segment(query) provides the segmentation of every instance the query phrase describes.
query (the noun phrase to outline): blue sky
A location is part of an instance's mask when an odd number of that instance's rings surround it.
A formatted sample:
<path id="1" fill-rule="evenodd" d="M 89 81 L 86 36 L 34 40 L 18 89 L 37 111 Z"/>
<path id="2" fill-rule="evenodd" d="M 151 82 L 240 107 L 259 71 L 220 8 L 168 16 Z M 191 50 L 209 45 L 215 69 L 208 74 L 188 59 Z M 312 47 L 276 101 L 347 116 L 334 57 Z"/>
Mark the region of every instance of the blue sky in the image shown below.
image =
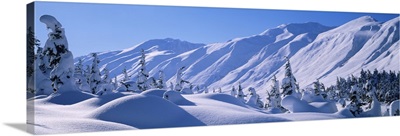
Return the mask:
<path id="1" fill-rule="evenodd" d="M 235 38 L 249 36 L 261 33 L 269 28 L 273 28 L 282 24 L 293 23 L 316 22 L 328 26 L 337 26 L 345 23 L 349 21 L 365 15 L 371 16 L 381 22 L 397 17 L 398 14 L 349 13 L 341 12 L 327 12 L 276 10 L 254 9 L 222 8 L 175 7 L 128 5 L 97 4 L 36 2 L 35 13 L 35 30 L 37 38 L 42 41 L 42 46 L 44 46 L 48 32 L 44 24 L 39 21 L 40 16 L 47 14 L 56 17 L 65 29 L 70 49 L 76 57 L 92 52 L 116 50 L 128 48 L 145 41 L 152 39 L 174 38 L 196 43 L 208 43 L 223 42 Z"/>

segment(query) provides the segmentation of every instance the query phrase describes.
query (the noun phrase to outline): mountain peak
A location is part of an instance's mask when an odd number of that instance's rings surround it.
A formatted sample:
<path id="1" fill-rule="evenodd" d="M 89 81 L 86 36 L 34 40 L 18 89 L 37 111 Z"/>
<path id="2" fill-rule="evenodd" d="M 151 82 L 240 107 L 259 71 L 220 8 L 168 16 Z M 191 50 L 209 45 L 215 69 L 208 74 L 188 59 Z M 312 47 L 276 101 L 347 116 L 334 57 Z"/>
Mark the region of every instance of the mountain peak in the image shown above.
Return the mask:
<path id="1" fill-rule="evenodd" d="M 348 22 L 349 23 L 344 24 L 344 25 L 349 24 L 358 24 L 373 23 L 377 23 L 377 20 L 370 16 L 364 16 L 357 18 Z"/>
<path id="2" fill-rule="evenodd" d="M 360 17 L 354 20 L 366 21 L 371 22 L 377 22 L 377 20 L 370 16 L 363 16 L 361 17 Z"/>
<path id="3" fill-rule="evenodd" d="M 283 30 L 286 30 L 291 33 L 294 34 L 311 33 L 318 33 L 326 31 L 330 29 L 332 29 L 332 27 L 325 26 L 316 22 L 308 22 L 304 23 L 294 23 L 284 24 L 280 25 L 275 28 L 271 29 L 269 29 L 261 33 L 261 35 L 275 35 L 279 34 L 283 32 Z"/>

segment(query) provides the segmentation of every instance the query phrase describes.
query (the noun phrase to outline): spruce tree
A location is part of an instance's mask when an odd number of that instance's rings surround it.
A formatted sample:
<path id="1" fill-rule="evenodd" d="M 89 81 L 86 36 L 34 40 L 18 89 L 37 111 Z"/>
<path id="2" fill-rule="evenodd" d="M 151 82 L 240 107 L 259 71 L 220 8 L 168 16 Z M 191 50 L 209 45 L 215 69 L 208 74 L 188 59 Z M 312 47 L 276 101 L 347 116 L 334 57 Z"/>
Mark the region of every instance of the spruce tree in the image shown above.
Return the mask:
<path id="1" fill-rule="evenodd" d="M 125 82 L 130 80 L 130 76 L 129 76 L 127 71 L 126 68 L 124 68 L 122 73 L 123 75 L 122 83 L 123 82 Z"/>
<path id="2" fill-rule="evenodd" d="M 101 82 L 101 75 L 99 70 L 98 65 L 100 62 L 96 53 L 92 53 L 93 61 L 91 67 L 89 81 L 89 83 L 91 91 L 92 94 L 96 94 L 98 91 L 98 87 Z"/>
<path id="3" fill-rule="evenodd" d="M 44 51 L 42 64 L 40 64 L 41 69 L 43 69 L 43 74 L 51 80 L 51 84 L 54 92 L 63 91 L 68 91 L 77 90 L 75 82 L 75 78 L 73 77 L 74 71 L 73 57 L 72 53 L 68 49 L 68 43 L 67 39 L 65 35 L 65 31 L 60 22 L 56 21 L 58 20 L 52 16 L 48 15 L 44 15 L 40 17 L 40 21 L 45 24 L 46 24 L 47 28 L 51 29 L 51 32 L 49 33 L 49 37 L 45 44 L 43 51 Z"/>
<path id="4" fill-rule="evenodd" d="M 157 81 L 157 87 L 158 89 L 162 89 L 166 88 L 165 79 L 164 78 L 165 76 L 163 71 L 161 69 L 159 72 L 159 77 Z"/>
<path id="5" fill-rule="evenodd" d="M 182 91 L 183 87 L 184 84 L 186 83 L 190 83 L 190 82 L 183 79 L 182 80 L 183 73 L 185 66 L 184 66 L 179 69 L 178 70 L 176 76 L 176 84 L 174 89 L 177 91 Z"/>
<path id="6" fill-rule="evenodd" d="M 36 38 L 34 33 L 32 27 L 28 27 L 27 42 L 27 60 L 26 59 L 27 63 L 26 65 L 27 67 L 27 76 L 28 78 L 32 76 L 33 76 L 34 71 L 35 53 L 34 54 L 35 47 L 39 47 L 40 45 L 40 41 L 37 39 Z M 38 55 L 37 53 L 36 57 Z"/>
<path id="7" fill-rule="evenodd" d="M 245 98 L 244 100 L 245 95 L 244 95 L 242 87 L 240 82 L 239 81 L 238 93 L 236 97 L 240 100 L 244 102 L 245 102 Z"/>
<path id="8" fill-rule="evenodd" d="M 292 71 L 291 64 L 290 66 L 290 61 L 288 57 L 286 57 L 286 61 L 287 61 L 285 65 L 285 76 L 283 80 L 282 81 L 282 87 L 283 93 L 282 91 L 283 96 L 293 95 L 294 96 L 298 98 L 300 98 L 299 92 L 298 90 L 299 88 L 296 79 L 293 74 Z"/>
<path id="9" fill-rule="evenodd" d="M 137 85 L 140 91 L 144 91 L 150 88 L 150 85 L 148 83 L 149 74 L 146 69 L 146 67 L 145 54 L 143 48 L 141 51 L 141 56 L 139 62 L 139 69 L 137 77 Z"/>
<path id="10" fill-rule="evenodd" d="M 231 95 L 231 96 L 236 97 L 237 93 L 237 92 L 234 86 L 232 86 Z"/>

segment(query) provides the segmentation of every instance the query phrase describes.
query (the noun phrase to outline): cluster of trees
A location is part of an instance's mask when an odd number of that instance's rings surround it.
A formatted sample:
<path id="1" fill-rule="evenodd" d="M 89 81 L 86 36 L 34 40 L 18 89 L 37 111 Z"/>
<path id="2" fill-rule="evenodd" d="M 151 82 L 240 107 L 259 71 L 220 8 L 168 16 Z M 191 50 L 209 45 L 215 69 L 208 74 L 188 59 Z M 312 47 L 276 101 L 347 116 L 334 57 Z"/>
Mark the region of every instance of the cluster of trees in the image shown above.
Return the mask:
<path id="1" fill-rule="evenodd" d="M 299 84 L 298 84 L 296 79 L 292 72 L 292 67 L 291 69 L 290 61 L 288 57 L 285 57 L 286 61 L 285 68 L 285 76 L 282 80 L 282 84 L 280 87 L 279 83 L 279 79 L 278 81 L 275 75 L 274 75 L 271 81 L 272 81 L 272 86 L 271 84 L 270 90 L 267 90 L 267 95 L 265 103 L 264 108 L 269 109 L 277 109 L 281 111 L 282 112 L 286 112 L 287 110 L 281 105 L 281 101 L 283 97 L 288 96 L 290 95 L 300 99 L 302 95 L 301 96 L 301 92 L 299 88 Z M 279 90 L 282 89 L 282 91 Z"/>
<path id="2" fill-rule="evenodd" d="M 338 77 L 335 85 L 327 87 L 317 79 L 312 85 L 312 88 L 300 89 L 295 77 L 292 72 L 289 59 L 287 57 L 285 67 L 285 76 L 282 80 L 282 85 L 280 86 L 278 81 L 274 75 L 271 80 L 272 84 L 270 89 L 268 90 L 264 108 L 269 109 L 280 109 L 283 113 L 287 110 L 281 106 L 281 99 L 286 96 L 291 95 L 297 98 L 310 102 L 317 100 L 318 101 L 325 101 L 338 102 L 345 108 L 349 109 L 354 116 L 358 116 L 363 112 L 371 108 L 374 102 L 377 103 L 384 103 L 387 105 L 400 98 L 399 90 L 400 72 L 391 71 L 387 72 L 384 69 L 381 73 L 376 69 L 372 72 L 368 70 L 361 70 L 359 78 L 353 75 L 346 78 Z"/>
<path id="3" fill-rule="evenodd" d="M 380 103 L 384 103 L 389 106 L 393 101 L 400 99 L 399 85 L 400 76 L 400 72 L 391 71 L 387 72 L 384 69 L 381 73 L 376 69 L 372 72 L 369 70 L 361 70 L 359 78 L 353 75 L 347 77 L 347 79 L 339 77 L 337 79 L 336 84 L 333 85 L 324 89 L 325 94 L 327 94 L 323 97 L 329 100 L 339 101 L 344 100 L 351 102 L 347 105 L 349 107 L 351 112 L 356 116 L 363 112 L 365 108 L 367 109 L 371 108 L 371 106 L 374 100 Z"/>
<path id="4" fill-rule="evenodd" d="M 347 77 L 347 79 L 340 77 L 337 78 L 336 84 L 326 88 L 326 92 L 330 93 L 329 99 L 348 98 L 350 94 L 347 94 L 353 90 L 357 90 L 360 94 L 359 93 L 361 101 L 366 101 L 368 93 L 369 92 L 373 91 L 377 98 L 380 102 L 388 104 L 394 101 L 399 99 L 399 88 L 400 72 L 391 71 L 387 72 L 384 69 L 381 73 L 376 69 L 372 72 L 369 70 L 361 70 L 359 78 L 353 75 Z"/>

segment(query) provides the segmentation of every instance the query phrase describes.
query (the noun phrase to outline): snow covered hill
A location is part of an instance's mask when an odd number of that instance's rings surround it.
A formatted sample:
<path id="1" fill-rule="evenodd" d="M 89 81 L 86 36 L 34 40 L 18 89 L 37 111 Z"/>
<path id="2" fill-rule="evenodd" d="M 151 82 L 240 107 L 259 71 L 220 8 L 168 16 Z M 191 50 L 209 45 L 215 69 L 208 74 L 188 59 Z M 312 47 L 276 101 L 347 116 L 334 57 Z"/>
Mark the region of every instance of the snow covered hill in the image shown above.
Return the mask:
<path id="1" fill-rule="evenodd" d="M 358 75 L 362 68 L 371 70 L 375 69 L 382 70 L 399 70 L 399 17 L 382 23 L 368 16 L 364 16 L 336 27 L 328 27 L 314 22 L 285 24 L 267 30 L 259 34 L 247 37 L 237 38 L 224 42 L 209 44 L 196 44 L 171 38 L 150 40 L 123 50 L 99 52 L 98 56 L 100 60 L 99 69 L 108 68 L 110 77 L 118 76 L 118 81 L 123 78 L 122 70 L 126 68 L 131 78 L 135 79 L 139 68 L 140 50 L 144 50 L 146 54 L 146 67 L 151 77 L 157 77 L 159 70 L 163 70 L 168 84 L 176 80 L 175 74 L 180 67 L 186 67 L 182 78 L 201 88 L 215 89 L 222 88 L 222 92 L 229 93 L 231 88 L 240 84 L 245 88 L 252 87 L 265 99 L 265 90 L 270 89 L 270 80 L 275 73 L 280 81 L 284 72 L 285 55 L 290 58 L 294 75 L 297 79 L 301 88 L 305 88 L 317 79 L 326 85 L 334 84 L 337 77 L 346 77 L 352 74 Z M 75 58 L 75 62 L 82 58 L 84 65 L 90 65 L 92 61 L 91 54 Z"/>
<path id="2" fill-rule="evenodd" d="M 375 68 L 379 70 L 393 70 L 398 71 L 400 67 L 399 66 L 399 18 L 395 18 L 384 23 L 383 24 L 368 16 L 364 16 L 349 22 L 332 30 L 322 33 L 310 44 L 303 48 L 291 58 L 292 67 L 294 70 L 294 74 L 298 80 L 299 84 L 303 87 L 310 84 L 317 79 L 318 79 L 326 85 L 330 85 L 336 82 L 336 77 L 349 77 L 351 74 L 358 75 L 362 69 L 374 70 Z M 283 77 L 283 73 L 281 72 L 278 77 Z"/>

